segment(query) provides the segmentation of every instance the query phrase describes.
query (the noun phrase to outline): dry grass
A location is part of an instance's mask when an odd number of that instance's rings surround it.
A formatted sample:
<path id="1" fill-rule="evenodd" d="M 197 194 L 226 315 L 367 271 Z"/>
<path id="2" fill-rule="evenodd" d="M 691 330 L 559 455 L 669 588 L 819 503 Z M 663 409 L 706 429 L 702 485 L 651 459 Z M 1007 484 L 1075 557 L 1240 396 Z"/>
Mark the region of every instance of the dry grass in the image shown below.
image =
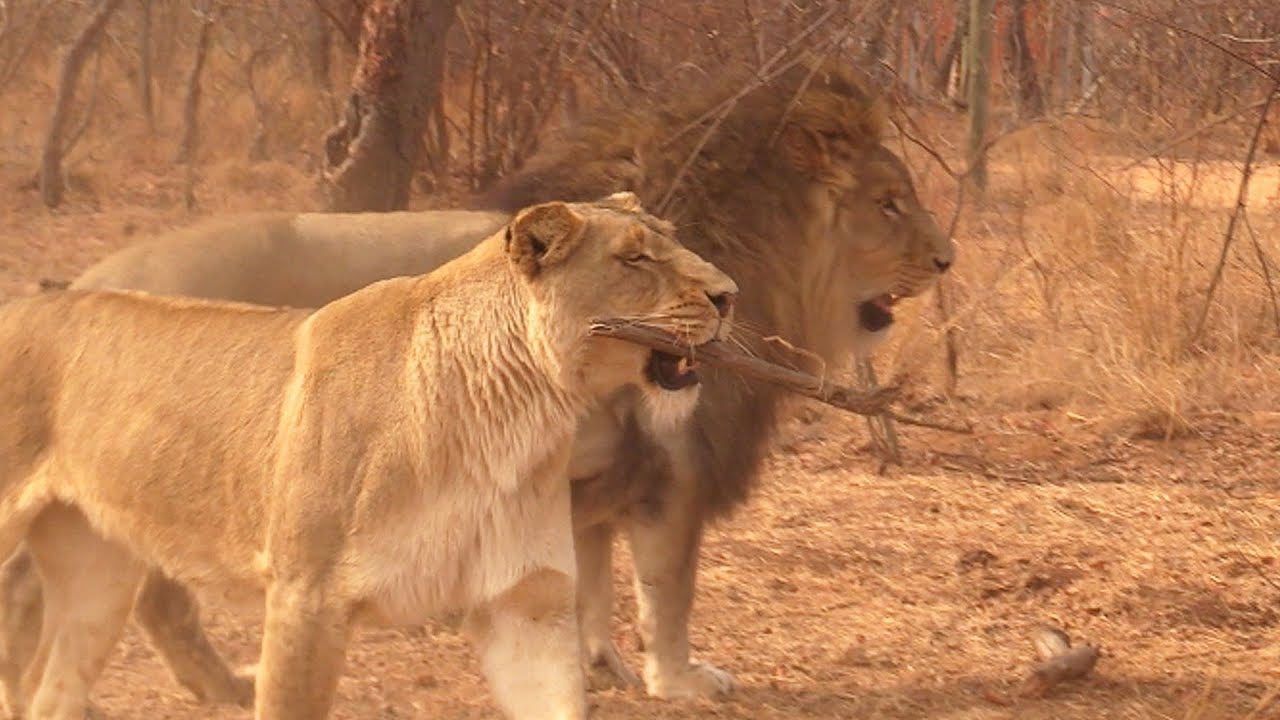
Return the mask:
<path id="1" fill-rule="evenodd" d="M 658 703 L 633 692 L 608 691 L 592 696 L 600 715 L 619 718 L 870 718 L 1208 720 L 1274 717 L 1280 596 L 1276 457 L 1280 456 L 1280 333 L 1252 237 L 1275 268 L 1280 261 L 1280 169 L 1273 158 L 1260 167 L 1250 199 L 1251 232 L 1242 226 L 1204 338 L 1190 343 L 1234 195 L 1239 169 L 1225 160 L 1162 162 L 1125 156 L 1117 133 L 1037 126 L 1004 139 L 994 147 L 992 185 L 982 205 L 966 199 L 958 228 L 962 255 L 949 283 L 962 348 L 957 409 L 979 421 L 977 435 L 961 438 L 904 430 L 908 464 L 886 476 L 872 475 L 859 424 L 835 412 L 808 408 L 785 431 L 756 502 L 708 539 L 693 639 L 698 653 L 734 669 L 744 688 L 727 703 Z M 40 277 L 68 278 L 117 247 L 206 215 L 253 209 L 314 208 L 314 149 L 329 115 L 327 98 L 294 88 L 279 67 L 263 76 L 278 108 L 271 130 L 278 159 L 260 164 L 244 160 L 254 117 L 227 56 L 213 54 L 210 81 L 196 214 L 183 209 L 181 173 L 171 165 L 179 97 L 165 96 L 156 135 L 149 134 L 132 114 L 133 90 L 104 67 L 97 118 L 71 159 L 72 190 L 66 206 L 50 214 L 28 189 L 50 95 L 47 72 L 0 99 L 0 298 L 33 291 Z M 460 640 L 446 633 L 366 632 L 353 650 L 336 717 L 494 718 L 473 661 Z M 108 717 L 245 718 L 245 711 L 192 705 L 133 631 L 96 694 Z M 1040 700 L 1009 698 L 1034 658 L 1026 631 L 1046 619 L 1105 649 L 1096 677 Z M 930 298 L 903 305 L 896 336 L 881 360 L 893 373 L 915 377 L 923 400 L 939 394 L 941 325 Z M 215 638 L 239 661 L 253 658 L 257 620 L 214 611 Z M 948 219 L 955 188 L 921 157 L 913 157 L 927 203 Z M 932 118 L 939 146 L 953 160 L 960 119 Z M 631 637 L 634 605 L 621 572 L 620 637 Z"/>
<path id="2" fill-rule="evenodd" d="M 1270 368 L 1280 359 L 1280 325 L 1275 296 L 1280 261 L 1280 168 L 1272 159 L 1258 167 L 1251 183 L 1248 226 L 1239 228 L 1203 335 L 1192 338 L 1239 183 L 1240 167 L 1232 162 L 1147 160 L 1089 151 L 1090 135 L 1039 124 L 1004 139 L 994 147 L 992 181 L 983 202 L 967 201 L 957 233 L 963 252 L 951 282 L 959 303 L 952 325 L 961 330 L 963 373 L 961 390 L 991 409 L 1057 408 L 1087 417 L 1104 429 L 1167 437 L 1193 429 L 1195 414 L 1213 410 L 1273 408 L 1277 400 Z M 941 332 L 932 310 L 923 310 L 905 326 L 894 362 L 901 373 L 936 375 L 935 351 Z"/>

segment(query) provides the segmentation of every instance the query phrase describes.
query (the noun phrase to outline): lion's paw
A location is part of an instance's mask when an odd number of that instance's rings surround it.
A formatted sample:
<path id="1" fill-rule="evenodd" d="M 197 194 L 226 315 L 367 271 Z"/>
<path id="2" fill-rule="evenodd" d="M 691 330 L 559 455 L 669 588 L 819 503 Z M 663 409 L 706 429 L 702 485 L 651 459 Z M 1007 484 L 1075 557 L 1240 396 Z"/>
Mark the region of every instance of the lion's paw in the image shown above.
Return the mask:
<path id="1" fill-rule="evenodd" d="M 648 694 L 655 697 L 666 699 L 705 697 L 722 697 L 731 693 L 736 685 L 732 675 L 726 671 L 706 663 L 691 663 L 680 673 L 651 674 L 646 672 L 646 685 Z"/>

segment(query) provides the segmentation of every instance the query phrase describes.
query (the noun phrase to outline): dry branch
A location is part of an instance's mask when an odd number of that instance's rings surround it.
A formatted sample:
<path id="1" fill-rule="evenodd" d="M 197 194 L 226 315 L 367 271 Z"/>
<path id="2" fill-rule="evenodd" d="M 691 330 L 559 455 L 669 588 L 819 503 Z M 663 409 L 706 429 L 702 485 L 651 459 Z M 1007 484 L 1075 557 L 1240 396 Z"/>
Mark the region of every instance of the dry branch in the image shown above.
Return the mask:
<path id="1" fill-rule="evenodd" d="M 82 68 L 104 27 L 123 0 L 104 0 L 82 30 L 68 52 L 63 62 L 57 93 L 42 154 L 39 184 L 43 202 L 51 208 L 60 204 L 64 189 L 62 162 L 65 151 L 64 138 L 72 101 Z"/>
<path id="2" fill-rule="evenodd" d="M 1198 343 L 1211 309 L 1215 292 L 1221 281 L 1229 251 L 1234 238 L 1236 225 L 1244 213 L 1247 205 L 1249 185 L 1253 169 L 1254 161 L 1263 130 L 1266 126 L 1269 110 L 1272 103 L 1280 93 L 1280 78 L 1276 78 L 1273 83 L 1266 100 L 1262 107 L 1247 150 L 1237 192 L 1236 202 L 1228 222 L 1215 269 L 1206 293 L 1205 301 L 1191 337 L 1191 344 Z"/>
<path id="3" fill-rule="evenodd" d="M 601 320 L 593 323 L 590 330 L 591 334 L 624 340 L 736 372 L 746 377 L 770 383 L 790 391 L 860 415 L 877 415 L 882 413 L 898 394 L 898 388 L 890 387 L 864 392 L 828 382 L 824 379 L 806 372 L 784 367 L 746 354 L 725 343 L 714 341 L 696 346 L 681 343 L 665 331 L 627 321 Z"/>
<path id="4" fill-rule="evenodd" d="M 784 367 L 746 354 L 725 343 L 714 341 L 696 346 L 681 343 L 665 331 L 627 321 L 611 320 L 600 320 L 593 323 L 590 330 L 591 334 L 619 339 L 643 345 L 669 354 L 682 356 L 739 373 L 743 376 L 770 383 L 790 391 L 860 415 L 877 415 L 882 413 L 898 394 L 898 387 L 889 387 L 863 392 L 828 382 L 823 378 L 806 372 Z"/>

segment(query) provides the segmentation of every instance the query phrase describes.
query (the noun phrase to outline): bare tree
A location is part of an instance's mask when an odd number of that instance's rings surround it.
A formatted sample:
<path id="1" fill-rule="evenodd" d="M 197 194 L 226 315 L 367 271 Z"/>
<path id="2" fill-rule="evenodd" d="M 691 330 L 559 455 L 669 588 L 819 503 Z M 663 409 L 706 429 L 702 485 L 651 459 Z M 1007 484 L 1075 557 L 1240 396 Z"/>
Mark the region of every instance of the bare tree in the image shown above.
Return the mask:
<path id="1" fill-rule="evenodd" d="M 936 91 L 949 94 L 954 67 L 962 56 L 962 50 L 967 44 L 969 10 L 966 5 L 967 0 L 956 0 L 956 14 L 954 31 L 943 48 L 934 79 L 934 84 Z M 960 89 L 957 95 L 965 95 L 963 76 L 960 82 Z"/>
<path id="2" fill-rule="evenodd" d="M 139 78 L 140 99 L 144 116 L 150 133 L 155 130 L 152 88 L 153 84 L 152 73 L 152 0 L 141 0 L 141 24 L 139 42 L 140 65 Z"/>
<path id="3" fill-rule="evenodd" d="M 375 0 L 366 11 L 360 41 L 359 58 L 342 119 L 325 137 L 325 182 L 332 211 L 390 211 L 407 207 L 411 179 L 423 152 L 423 134 L 435 103 L 440 102 L 447 34 L 454 22 L 458 0 Z"/>
<path id="4" fill-rule="evenodd" d="M 193 162 L 198 142 L 199 124 L 199 107 L 202 90 L 201 80 L 211 42 L 215 19 L 212 10 L 208 8 L 199 8 L 195 10 L 200 22 L 200 26 L 192 65 L 187 78 L 183 130 L 178 147 L 176 161 L 180 163 L 189 163 Z"/>
<path id="5" fill-rule="evenodd" d="M 63 142 L 70 114 L 70 107 L 83 66 L 109 19 L 123 0 L 103 0 L 71 46 L 64 60 L 60 76 L 58 91 L 49 123 L 48 132 L 42 154 L 39 184 L 43 202 L 49 207 L 57 207 L 61 202 L 65 188 L 62 172 L 62 161 L 65 150 Z"/>
<path id="6" fill-rule="evenodd" d="M 1009 0 L 1010 19 L 1006 35 L 1006 60 L 1010 66 L 1018 92 L 1016 96 L 1020 113 L 1024 119 L 1034 118 L 1044 114 L 1044 102 L 1034 61 L 1029 44 L 1026 29 L 1026 12 L 1027 0 Z"/>
<path id="7" fill-rule="evenodd" d="M 969 39 L 966 48 L 968 75 L 968 158 L 969 174 L 978 190 L 984 190 L 987 182 L 985 143 L 988 115 L 988 95 L 992 49 L 992 35 L 994 0 L 970 0 Z"/>

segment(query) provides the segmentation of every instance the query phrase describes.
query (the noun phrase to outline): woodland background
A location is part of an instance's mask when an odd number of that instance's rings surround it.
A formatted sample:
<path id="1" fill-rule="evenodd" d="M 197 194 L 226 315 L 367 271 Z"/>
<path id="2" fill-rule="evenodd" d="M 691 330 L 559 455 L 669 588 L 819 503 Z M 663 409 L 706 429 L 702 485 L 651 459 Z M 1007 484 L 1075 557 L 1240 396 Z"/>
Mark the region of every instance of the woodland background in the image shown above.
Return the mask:
<path id="1" fill-rule="evenodd" d="M 0 298 L 35 292 L 47 281 L 65 281 L 113 249 L 211 215 L 263 209 L 451 208 L 520 165 L 554 132 L 604 104 L 647 102 L 734 67 L 767 73 L 808 52 L 842 59 L 869 76 L 889 99 L 896 128 L 889 144 L 910 161 L 923 199 L 960 242 L 959 262 L 935 294 L 902 305 L 891 343 L 875 360 L 881 377 L 906 383 L 910 411 L 967 420 L 973 436 L 903 428 L 901 462 L 885 467 L 858 422 L 803 403 L 783 434 L 762 496 L 709 540 L 694 636 L 699 652 L 733 669 L 747 688 L 731 703 L 697 705 L 697 713 L 720 717 L 1213 718 L 1272 717 L 1280 674 L 1280 242 L 1280 5 L 1272 0 L 845 0 L 349 0 L 0 0 Z M 441 717 L 491 717 L 466 649 L 448 635 L 369 634 L 344 680 L 342 717 L 394 717 L 430 708 Z M 1050 699 L 1008 700 L 1031 655 L 1026 630 L 1045 618 L 1105 645 L 1097 679 Z M 236 711 L 192 706 L 133 635 L 99 694 L 109 717 L 241 717 Z M 685 717 L 690 710 L 616 690 L 594 698 L 610 717 Z M 256 632 L 240 618 L 215 615 L 211 623 L 232 654 L 252 658 Z M 633 608 L 620 570 L 623 632 Z"/>

